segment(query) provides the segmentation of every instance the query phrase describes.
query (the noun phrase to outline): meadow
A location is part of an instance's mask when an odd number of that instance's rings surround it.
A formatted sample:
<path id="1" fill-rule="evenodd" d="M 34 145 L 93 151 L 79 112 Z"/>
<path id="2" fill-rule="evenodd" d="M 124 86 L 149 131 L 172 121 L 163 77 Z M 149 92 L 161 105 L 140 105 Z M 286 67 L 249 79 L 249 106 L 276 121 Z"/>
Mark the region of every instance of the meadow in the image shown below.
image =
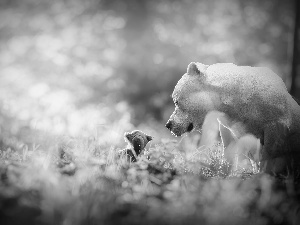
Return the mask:
<path id="1" fill-rule="evenodd" d="M 30 148 L 24 146 L 22 150 L 17 151 L 10 149 L 1 150 L 0 175 L 0 219 L 1 224 L 298 224 L 300 207 L 298 185 L 285 177 L 278 178 L 253 171 L 240 170 L 232 173 L 229 165 L 221 154 L 222 145 L 218 144 L 205 149 L 201 148 L 187 154 L 181 150 L 182 146 L 193 143 L 192 138 L 187 136 L 180 141 L 168 140 L 162 140 L 157 144 L 148 146 L 136 163 L 129 162 L 125 155 L 118 155 L 119 148 L 114 146 L 100 147 L 98 139 L 76 138 L 63 137 L 57 140 L 57 144 L 47 151 L 37 146 Z M 209 163 L 205 163 L 204 156 L 210 159 Z"/>

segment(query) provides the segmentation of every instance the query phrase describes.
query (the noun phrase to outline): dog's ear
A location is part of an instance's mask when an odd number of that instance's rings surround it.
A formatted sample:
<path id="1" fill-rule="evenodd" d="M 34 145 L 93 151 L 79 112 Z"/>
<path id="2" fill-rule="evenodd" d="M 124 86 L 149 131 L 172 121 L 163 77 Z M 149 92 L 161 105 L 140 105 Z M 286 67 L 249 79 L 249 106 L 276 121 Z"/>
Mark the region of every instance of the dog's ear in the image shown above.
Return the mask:
<path id="1" fill-rule="evenodd" d="M 188 66 L 187 70 L 187 74 L 190 75 L 197 75 L 204 76 L 207 68 L 210 66 L 206 65 L 205 65 L 201 63 L 191 62 Z"/>

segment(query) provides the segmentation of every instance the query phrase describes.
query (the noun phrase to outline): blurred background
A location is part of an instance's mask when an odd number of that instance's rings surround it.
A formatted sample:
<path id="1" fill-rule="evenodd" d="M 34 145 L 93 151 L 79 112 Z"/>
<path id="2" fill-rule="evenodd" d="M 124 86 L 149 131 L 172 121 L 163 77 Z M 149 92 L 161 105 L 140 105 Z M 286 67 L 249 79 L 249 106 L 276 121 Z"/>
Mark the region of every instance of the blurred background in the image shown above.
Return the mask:
<path id="1" fill-rule="evenodd" d="M 217 0 L 99 0 L 0 0 L 0 149 L 7 147 L 15 148 L 47 141 L 51 144 L 54 138 L 60 135 L 95 137 L 110 144 L 120 143 L 124 131 L 139 128 L 158 139 L 172 137 L 164 126 L 174 108 L 170 95 L 177 81 L 185 72 L 188 65 L 192 60 L 208 64 L 231 62 L 239 65 L 262 66 L 268 67 L 281 76 L 289 89 L 295 96 L 300 97 L 300 80 L 297 76 L 297 39 L 295 9 L 296 1 L 266 0 L 229 0 L 225 1 Z"/>

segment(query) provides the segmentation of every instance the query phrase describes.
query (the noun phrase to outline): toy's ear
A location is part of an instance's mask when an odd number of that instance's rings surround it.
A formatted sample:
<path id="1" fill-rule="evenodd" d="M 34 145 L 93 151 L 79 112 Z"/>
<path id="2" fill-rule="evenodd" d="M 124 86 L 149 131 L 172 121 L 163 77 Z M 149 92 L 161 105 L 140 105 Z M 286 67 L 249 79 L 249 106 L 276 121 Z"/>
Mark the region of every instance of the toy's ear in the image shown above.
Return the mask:
<path id="1" fill-rule="evenodd" d="M 148 135 L 147 134 L 146 139 L 149 141 L 153 140 L 153 137 Z"/>
<path id="2" fill-rule="evenodd" d="M 131 133 L 127 132 L 125 132 L 124 135 L 125 140 L 129 141 L 130 143 L 132 141 L 132 137 Z"/>
<path id="3" fill-rule="evenodd" d="M 205 64 L 192 62 L 188 65 L 187 72 L 187 74 L 192 75 L 199 75 L 204 76 L 205 72 L 208 67 L 208 65 L 203 65 Z"/>

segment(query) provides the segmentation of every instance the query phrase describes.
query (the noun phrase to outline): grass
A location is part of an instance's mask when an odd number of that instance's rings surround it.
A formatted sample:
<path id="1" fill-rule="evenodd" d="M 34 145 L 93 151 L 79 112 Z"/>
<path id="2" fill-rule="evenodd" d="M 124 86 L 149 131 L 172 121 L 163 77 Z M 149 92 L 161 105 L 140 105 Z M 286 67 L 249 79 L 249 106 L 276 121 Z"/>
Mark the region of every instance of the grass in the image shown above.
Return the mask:
<path id="1" fill-rule="evenodd" d="M 7 149 L 1 151 L 0 172 L 0 224 L 173 224 L 297 224 L 300 213 L 299 194 L 294 184 L 287 179 L 279 179 L 263 174 L 241 170 L 232 173 L 229 165 L 220 153 L 220 145 L 213 146 L 209 149 L 201 148 L 189 155 L 179 150 L 179 142 L 166 140 L 148 149 L 139 159 L 136 163 L 127 162 L 125 155 L 118 156 L 118 149 L 113 146 L 104 148 L 99 146 L 97 140 L 74 139 L 65 139 L 46 151 L 37 145 L 29 149 L 26 145 L 18 151 Z"/>

